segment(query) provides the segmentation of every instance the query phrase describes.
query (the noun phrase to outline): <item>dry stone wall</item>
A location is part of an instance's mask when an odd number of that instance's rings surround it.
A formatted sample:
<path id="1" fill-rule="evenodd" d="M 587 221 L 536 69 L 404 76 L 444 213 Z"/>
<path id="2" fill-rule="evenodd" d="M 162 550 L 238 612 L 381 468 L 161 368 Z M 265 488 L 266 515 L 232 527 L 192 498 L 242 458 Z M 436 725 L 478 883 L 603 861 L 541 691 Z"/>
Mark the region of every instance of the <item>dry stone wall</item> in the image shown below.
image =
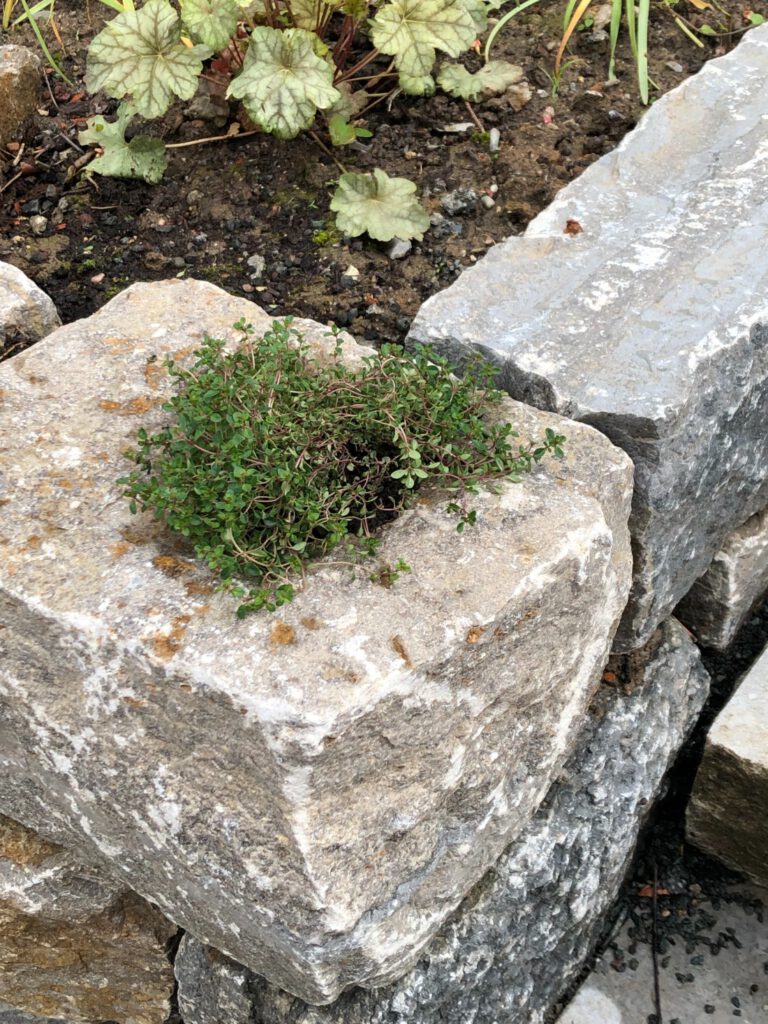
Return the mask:
<path id="1" fill-rule="evenodd" d="M 524 481 L 477 495 L 477 525 L 460 534 L 440 498 L 423 500 L 385 531 L 379 557 L 386 564 L 404 558 L 413 571 L 391 590 L 332 561 L 315 572 L 290 606 L 238 622 L 234 597 L 213 593 L 212 579 L 149 516 L 132 517 L 117 481 L 128 466 L 122 455 L 139 424 L 160 424 L 171 383 L 162 368 L 165 356 L 189 352 L 205 333 L 235 339 L 232 324 L 242 317 L 263 330 L 271 321 L 259 308 L 202 282 L 177 281 L 131 287 L 86 321 L 64 327 L 0 368 L 0 431 L 7 438 L 0 487 L 4 518 L 0 544 L 4 658 L 0 684 L 0 809 L 82 854 L 106 858 L 131 887 L 158 904 L 172 920 L 310 1002 L 328 1002 L 349 984 L 383 985 L 408 969 L 441 923 L 529 820 L 567 755 L 603 668 L 629 589 L 631 565 L 628 526 L 633 471 L 628 457 L 591 427 L 570 425 L 566 458 L 539 465 Z M 526 440 L 563 427 L 561 418 L 507 400 L 501 411 Z M 334 347 L 321 325 L 305 325 L 319 352 Z M 349 340 L 349 359 L 363 353 Z"/>
<path id="2" fill-rule="evenodd" d="M 507 239 L 420 308 L 410 334 L 411 341 L 430 342 L 458 364 L 477 349 L 499 367 L 499 384 L 517 399 L 596 426 L 632 457 L 636 471 L 632 523 L 635 570 L 632 594 L 617 639 L 617 650 L 640 647 L 704 572 L 730 532 L 768 505 L 768 264 L 764 242 L 768 232 L 768 141 L 765 118 L 765 83 L 768 78 L 768 24 L 748 34 L 736 49 L 657 101 L 616 150 L 595 163 L 530 224 L 524 236 Z"/>

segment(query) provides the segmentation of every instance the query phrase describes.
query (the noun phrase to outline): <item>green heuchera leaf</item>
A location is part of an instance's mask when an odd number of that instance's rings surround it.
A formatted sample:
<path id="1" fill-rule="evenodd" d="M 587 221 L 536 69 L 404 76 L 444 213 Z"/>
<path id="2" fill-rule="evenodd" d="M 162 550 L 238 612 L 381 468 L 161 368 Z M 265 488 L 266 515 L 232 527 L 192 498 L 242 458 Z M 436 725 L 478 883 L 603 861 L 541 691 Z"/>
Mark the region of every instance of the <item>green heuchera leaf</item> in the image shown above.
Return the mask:
<path id="1" fill-rule="evenodd" d="M 341 7 L 343 0 L 291 0 L 290 8 L 295 26 L 301 28 L 313 31 L 317 24 L 318 18 L 323 19 L 328 13 Z"/>
<path id="2" fill-rule="evenodd" d="M 333 70 L 330 64 L 316 55 L 314 48 L 315 34 L 302 29 L 275 30 L 267 27 L 258 27 L 252 32 L 242 72 L 230 85 L 227 95 L 242 99 L 249 117 L 267 131 L 283 139 L 291 139 L 312 125 L 317 109 L 329 109 L 339 98 L 339 92 L 332 86 Z"/>
<path id="3" fill-rule="evenodd" d="M 472 18 L 475 29 L 476 35 L 480 35 L 487 29 L 488 13 L 491 6 L 484 0 L 460 0 Z M 500 0 L 500 3 L 506 1 Z"/>
<path id="4" fill-rule="evenodd" d="M 236 31 L 240 9 L 235 0 L 182 0 L 181 5 L 182 20 L 185 27 L 195 39 L 217 51 L 224 49 L 229 43 Z"/>
<path id="5" fill-rule="evenodd" d="M 463 0 L 394 0 L 378 11 L 371 24 L 371 37 L 374 44 L 382 53 L 393 56 L 400 76 L 400 86 L 406 92 L 412 94 L 428 94 L 435 88 L 431 74 L 438 49 L 455 58 L 475 41 L 477 33 L 473 18 Z"/>
<path id="6" fill-rule="evenodd" d="M 416 185 L 407 179 L 390 177 L 382 170 L 377 168 L 371 173 L 346 173 L 341 175 L 338 186 L 331 201 L 330 208 L 337 213 L 336 224 L 340 230 L 353 237 L 367 232 L 373 240 L 390 241 L 396 237 L 404 239 L 421 239 L 430 222 L 428 215 L 415 197 Z"/>
<path id="7" fill-rule="evenodd" d="M 501 93 L 521 80 L 523 73 L 521 67 L 502 60 L 496 60 L 488 63 L 475 73 L 470 73 L 463 65 L 447 65 L 442 68 L 438 77 L 438 83 L 443 90 L 455 97 L 475 102 L 490 93 Z"/>
<path id="8" fill-rule="evenodd" d="M 335 114 L 328 118 L 328 128 L 331 141 L 334 146 L 342 146 L 350 144 L 360 138 L 371 138 L 372 132 L 366 129 L 350 124 L 342 114 Z"/>
<path id="9" fill-rule="evenodd" d="M 136 137 L 127 143 L 124 133 L 136 112 L 131 104 L 121 104 L 115 122 L 109 123 L 100 115 L 90 118 L 86 129 L 78 134 L 80 143 L 86 145 L 97 145 L 103 149 L 103 154 L 90 162 L 86 173 L 99 173 L 106 176 L 141 179 L 153 184 L 161 180 L 168 163 L 166 148 L 162 140 L 146 136 Z"/>
<path id="10" fill-rule="evenodd" d="M 202 60 L 212 54 L 209 47 L 200 45 L 190 48 L 180 42 L 180 18 L 167 0 L 149 0 L 140 10 L 123 12 L 113 19 L 92 41 L 88 53 L 86 84 L 91 93 L 103 90 L 116 99 L 130 97 L 138 113 L 147 118 L 160 117 L 169 107 L 174 97 L 189 99 L 195 94 L 202 69 Z"/>

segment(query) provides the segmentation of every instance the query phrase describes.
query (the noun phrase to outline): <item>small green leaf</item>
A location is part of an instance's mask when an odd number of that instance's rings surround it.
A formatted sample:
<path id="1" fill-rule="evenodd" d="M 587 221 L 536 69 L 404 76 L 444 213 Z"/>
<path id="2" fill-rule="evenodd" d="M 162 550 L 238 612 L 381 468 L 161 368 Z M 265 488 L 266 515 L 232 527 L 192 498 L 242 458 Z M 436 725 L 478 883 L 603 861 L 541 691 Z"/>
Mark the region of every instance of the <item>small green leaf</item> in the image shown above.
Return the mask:
<path id="1" fill-rule="evenodd" d="M 315 32 L 318 22 L 323 22 L 330 12 L 338 9 L 342 6 L 343 0 L 291 0 L 290 9 L 295 27 Z"/>
<path id="2" fill-rule="evenodd" d="M 342 146 L 347 145 L 353 142 L 358 138 L 370 138 L 372 134 L 370 131 L 349 124 L 347 120 L 340 114 L 336 114 L 329 118 L 328 123 L 329 134 L 331 141 L 334 146 Z"/>
<path id="3" fill-rule="evenodd" d="M 131 98 L 138 113 L 147 118 L 158 117 L 167 111 L 174 97 L 189 99 L 195 94 L 202 69 L 202 60 L 212 54 L 209 47 L 200 45 L 189 48 L 182 43 L 179 16 L 167 0 L 150 0 L 139 10 L 126 10 L 111 21 L 93 40 L 88 50 L 86 84 L 90 93 L 103 90 L 116 99 Z"/>
<path id="4" fill-rule="evenodd" d="M 488 63 L 475 73 L 471 73 L 461 65 L 447 65 L 442 68 L 438 77 L 438 83 L 443 90 L 453 96 L 471 101 L 477 101 L 486 95 L 502 93 L 522 79 L 523 73 L 521 67 L 502 60 L 496 60 Z"/>
<path id="5" fill-rule="evenodd" d="M 383 170 L 377 168 L 370 174 L 348 172 L 341 175 L 338 186 L 329 206 L 337 214 L 336 221 L 338 229 L 354 237 L 367 232 L 371 238 L 381 241 L 390 241 L 395 237 L 420 240 L 430 224 L 428 215 L 415 197 L 416 185 L 406 179 L 389 177 Z"/>
<path id="6" fill-rule="evenodd" d="M 89 164 L 86 174 L 97 173 L 105 176 L 144 180 L 152 184 L 159 182 L 164 174 L 168 161 L 165 145 L 161 139 L 144 136 L 135 137 L 128 143 L 125 138 L 126 128 L 135 115 L 135 109 L 129 104 L 120 104 L 115 122 L 108 122 L 100 115 L 90 118 L 84 131 L 80 132 L 78 137 L 81 144 L 99 146 L 104 152 Z"/>
<path id="7" fill-rule="evenodd" d="M 239 15 L 239 9 L 234 0 L 181 0 L 181 10 L 183 25 L 196 40 L 209 46 L 215 51 L 220 51 L 226 47 L 236 32 Z"/>
<path id="8" fill-rule="evenodd" d="M 753 11 L 749 11 L 747 16 L 750 23 L 755 26 L 763 24 L 766 21 L 765 16 L 762 15 Z"/>
<path id="9" fill-rule="evenodd" d="M 717 36 L 717 32 L 708 24 L 705 23 L 698 27 L 696 30 L 699 34 L 712 37 Z"/>
<path id="10" fill-rule="evenodd" d="M 315 34 L 302 29 L 277 30 L 259 26 L 252 32 L 242 72 L 230 85 L 227 95 L 242 99 L 249 116 L 266 131 L 284 139 L 290 139 L 311 126 L 318 109 L 326 109 L 339 99 L 339 92 L 332 85 L 333 69 L 327 61 L 317 56 L 314 50 Z"/>
<path id="11" fill-rule="evenodd" d="M 432 70 L 438 49 L 454 58 L 471 46 L 477 35 L 474 19 L 463 0 L 393 0 L 377 12 L 371 24 L 371 36 L 374 46 L 382 52 L 393 57 L 400 76 L 400 84 L 404 91 L 421 94 L 428 91 Z"/>

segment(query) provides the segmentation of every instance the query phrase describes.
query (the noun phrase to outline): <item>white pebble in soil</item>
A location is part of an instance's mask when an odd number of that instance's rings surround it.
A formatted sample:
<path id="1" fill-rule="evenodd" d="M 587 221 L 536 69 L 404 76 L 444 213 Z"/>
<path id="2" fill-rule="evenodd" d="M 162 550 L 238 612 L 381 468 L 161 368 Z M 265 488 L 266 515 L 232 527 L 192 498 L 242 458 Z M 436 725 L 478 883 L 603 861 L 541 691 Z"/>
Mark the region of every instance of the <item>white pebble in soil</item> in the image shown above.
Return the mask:
<path id="1" fill-rule="evenodd" d="M 704 947 L 698 947 L 693 954 L 686 952 L 684 940 L 678 937 L 658 960 L 667 964 L 659 970 L 662 1017 L 663 1024 L 764 1024 L 768 1021 L 768 915 L 762 924 L 755 914 L 748 915 L 741 904 L 725 903 L 714 913 L 718 924 L 706 931 L 715 938 L 731 929 L 741 948 L 730 942 L 715 957 Z M 649 945 L 639 943 L 633 955 L 637 969 L 618 972 L 612 967 L 610 948 L 598 961 L 571 1002 L 558 1019 L 557 1024 L 644 1024 L 655 1019 L 652 955 Z M 625 949 L 633 942 L 627 931 L 632 924 L 628 921 L 612 941 Z M 739 886 L 739 892 L 750 891 L 768 907 L 768 891 Z"/>

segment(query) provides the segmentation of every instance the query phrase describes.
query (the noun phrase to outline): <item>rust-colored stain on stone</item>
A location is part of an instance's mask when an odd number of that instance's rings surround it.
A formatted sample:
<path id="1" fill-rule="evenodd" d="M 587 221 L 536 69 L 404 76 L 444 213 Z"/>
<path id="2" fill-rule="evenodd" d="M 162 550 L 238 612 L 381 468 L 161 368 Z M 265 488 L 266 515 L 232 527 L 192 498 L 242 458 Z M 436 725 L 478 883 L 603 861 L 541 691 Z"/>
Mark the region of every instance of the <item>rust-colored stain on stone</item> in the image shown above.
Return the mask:
<path id="1" fill-rule="evenodd" d="M 300 620 L 302 625 L 306 628 L 313 631 L 318 630 L 322 627 L 322 622 L 315 617 L 311 616 L 308 617 L 304 617 Z"/>
<path id="2" fill-rule="evenodd" d="M 126 695 L 122 697 L 122 701 L 130 707 L 135 708 L 141 708 L 146 707 L 148 703 L 146 700 Z"/>
<path id="3" fill-rule="evenodd" d="M 165 366 L 154 358 L 147 361 L 144 372 L 146 382 L 151 391 L 158 391 L 160 378 L 165 375 Z"/>
<path id="4" fill-rule="evenodd" d="M 188 623 L 191 619 L 191 615 L 186 614 L 175 617 L 172 621 L 172 627 L 169 633 L 158 634 L 153 641 L 153 648 L 155 655 L 163 660 L 170 660 L 181 648 Z"/>
<path id="5" fill-rule="evenodd" d="M 10 818 L 0 815 L 0 858 L 5 859 L 21 867 L 36 867 L 60 852 L 61 847 L 45 840 L 36 833 Z"/>
<path id="6" fill-rule="evenodd" d="M 152 564 L 167 576 L 171 578 L 175 578 L 192 573 L 196 571 L 195 565 L 170 555 L 159 555 L 152 559 Z"/>
<path id="7" fill-rule="evenodd" d="M 466 642 L 469 644 L 473 644 L 477 643 L 485 632 L 485 627 L 477 626 L 472 626 L 468 631 L 466 637 Z"/>
<path id="8" fill-rule="evenodd" d="M 115 413 L 122 416 L 131 416 L 142 415 L 148 412 L 154 404 L 153 400 L 144 396 L 138 396 L 122 402 L 104 399 L 98 402 L 99 408 L 105 411 Z"/>
<path id="9" fill-rule="evenodd" d="M 131 545 L 125 541 L 120 541 L 112 546 L 111 551 L 113 558 L 117 559 L 121 558 L 130 551 Z"/>
<path id="10" fill-rule="evenodd" d="M 289 645 L 296 642 L 296 632 L 293 626 L 282 622 L 277 622 L 274 626 L 271 632 L 270 639 L 273 644 L 280 646 Z"/>
<path id="11" fill-rule="evenodd" d="M 188 596 L 207 596 L 213 593 L 215 588 L 212 583 L 199 580 L 192 580 L 184 582 L 184 587 Z M 207 610 L 209 606 L 205 605 L 200 610 Z"/>
<path id="12" fill-rule="evenodd" d="M 390 638 L 390 644 L 392 648 L 400 657 L 405 663 L 409 669 L 413 669 L 414 667 L 412 660 L 400 636 L 396 635 Z"/>
<path id="13" fill-rule="evenodd" d="M 38 535 L 34 534 L 29 536 L 26 540 L 25 545 L 25 550 L 36 550 L 40 548 L 42 543 L 42 539 Z"/>

